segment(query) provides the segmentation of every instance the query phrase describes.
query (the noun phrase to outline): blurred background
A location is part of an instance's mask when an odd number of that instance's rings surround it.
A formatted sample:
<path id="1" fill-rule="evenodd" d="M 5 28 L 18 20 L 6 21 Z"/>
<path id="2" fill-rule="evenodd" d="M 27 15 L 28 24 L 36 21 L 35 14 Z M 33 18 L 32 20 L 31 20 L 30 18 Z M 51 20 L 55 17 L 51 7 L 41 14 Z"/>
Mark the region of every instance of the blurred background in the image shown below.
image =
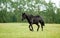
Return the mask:
<path id="1" fill-rule="evenodd" d="M 0 23 L 6 23 L 17 22 L 21 23 L 22 22 L 21 18 L 21 14 L 24 12 L 30 14 L 37 15 L 41 15 L 44 19 L 45 23 L 60 23 L 60 2 L 59 4 L 60 1 L 58 0 L 0 0 Z M 22 21 L 25 22 L 27 21 Z"/>

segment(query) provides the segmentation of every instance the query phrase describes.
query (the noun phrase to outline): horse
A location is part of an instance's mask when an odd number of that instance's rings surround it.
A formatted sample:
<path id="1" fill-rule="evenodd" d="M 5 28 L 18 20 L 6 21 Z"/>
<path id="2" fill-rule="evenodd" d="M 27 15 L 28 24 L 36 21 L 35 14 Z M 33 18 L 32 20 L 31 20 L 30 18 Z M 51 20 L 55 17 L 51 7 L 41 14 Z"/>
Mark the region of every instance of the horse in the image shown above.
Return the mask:
<path id="1" fill-rule="evenodd" d="M 37 31 L 38 31 L 40 27 L 39 22 L 41 24 L 41 28 L 43 32 L 43 26 L 45 26 L 45 25 L 44 21 L 42 17 L 38 15 L 34 16 L 32 14 L 22 13 L 22 22 L 25 18 L 28 22 L 29 24 L 29 29 L 30 31 L 34 31 L 33 28 L 32 24 L 36 24 L 38 26 Z"/>

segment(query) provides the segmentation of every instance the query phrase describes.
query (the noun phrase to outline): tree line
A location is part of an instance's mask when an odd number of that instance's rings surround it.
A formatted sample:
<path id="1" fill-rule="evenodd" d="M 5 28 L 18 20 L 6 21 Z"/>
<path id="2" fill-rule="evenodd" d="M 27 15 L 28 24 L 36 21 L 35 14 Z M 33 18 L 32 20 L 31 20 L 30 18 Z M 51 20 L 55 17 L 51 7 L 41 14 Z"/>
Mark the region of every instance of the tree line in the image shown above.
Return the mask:
<path id="1" fill-rule="evenodd" d="M 47 3 L 45 0 L 2 0 L 4 1 L 0 0 L 0 23 L 4 23 L 13 22 L 22 22 L 21 17 L 22 19 L 21 14 L 24 12 L 30 14 L 37 15 L 41 15 L 44 19 L 45 23 L 60 23 L 60 8 L 59 8 L 54 4 L 56 3 L 51 2 L 51 0 Z M 25 20 L 24 22 L 26 22 Z"/>

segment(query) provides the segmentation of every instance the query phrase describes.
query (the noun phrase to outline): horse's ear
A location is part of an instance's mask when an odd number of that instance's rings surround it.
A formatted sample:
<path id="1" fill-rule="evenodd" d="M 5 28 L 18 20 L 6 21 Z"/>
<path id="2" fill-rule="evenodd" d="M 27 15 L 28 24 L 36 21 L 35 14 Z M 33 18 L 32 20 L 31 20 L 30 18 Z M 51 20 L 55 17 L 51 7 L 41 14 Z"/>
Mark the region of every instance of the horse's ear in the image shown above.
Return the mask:
<path id="1" fill-rule="evenodd" d="M 21 13 L 24 15 L 26 13 Z"/>

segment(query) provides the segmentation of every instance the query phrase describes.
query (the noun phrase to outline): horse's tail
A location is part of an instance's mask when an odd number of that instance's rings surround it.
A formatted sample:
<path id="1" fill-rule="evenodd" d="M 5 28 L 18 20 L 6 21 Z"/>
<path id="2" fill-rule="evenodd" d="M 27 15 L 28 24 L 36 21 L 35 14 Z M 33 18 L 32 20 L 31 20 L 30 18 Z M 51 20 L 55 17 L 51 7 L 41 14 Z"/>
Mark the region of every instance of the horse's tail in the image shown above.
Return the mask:
<path id="1" fill-rule="evenodd" d="M 45 26 L 45 23 L 43 18 L 42 17 L 41 15 L 40 17 L 40 21 L 39 21 L 42 26 Z"/>
<path id="2" fill-rule="evenodd" d="M 45 26 L 44 20 L 42 23 L 43 26 Z"/>
<path id="3" fill-rule="evenodd" d="M 45 24 L 43 20 L 41 20 L 40 23 L 42 26 L 45 26 Z"/>

